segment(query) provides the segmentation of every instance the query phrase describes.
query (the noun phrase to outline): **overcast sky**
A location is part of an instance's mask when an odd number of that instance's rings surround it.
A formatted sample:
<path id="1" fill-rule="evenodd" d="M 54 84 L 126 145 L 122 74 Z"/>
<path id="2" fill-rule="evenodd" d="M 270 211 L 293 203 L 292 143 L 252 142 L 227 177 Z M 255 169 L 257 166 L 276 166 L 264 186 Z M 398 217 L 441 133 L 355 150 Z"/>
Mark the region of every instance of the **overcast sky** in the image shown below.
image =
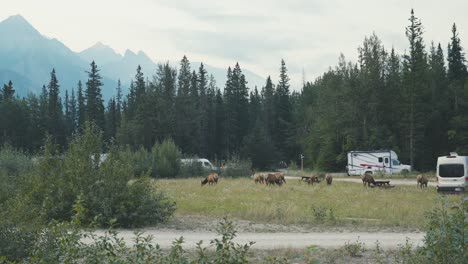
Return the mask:
<path id="1" fill-rule="evenodd" d="M 451 35 L 451 25 L 456 22 L 463 47 L 468 48 L 468 0 L 462 0 L 319 0 L 241 0 L 233 1 L 211 0 L 85 0 L 74 1 L 54 0 L 1 0 L 0 21 L 14 14 L 22 15 L 45 36 L 58 39 L 75 51 L 81 51 L 100 41 L 122 53 L 128 48 L 134 51 L 143 50 L 156 62 L 169 61 L 177 63 L 185 53 L 193 61 L 202 61 L 211 65 L 226 68 L 238 61 L 243 68 L 247 68 L 262 76 L 271 75 L 276 81 L 281 58 L 285 58 L 295 89 L 302 81 L 302 73 L 304 69 L 306 80 L 313 80 L 331 66 L 335 66 L 341 52 L 347 59 L 356 61 L 357 49 L 365 37 L 375 32 L 389 49 L 393 46 L 402 54 L 406 49 L 407 41 L 404 33 L 412 6 L 424 25 L 426 46 L 432 41 L 441 42 L 445 51 Z"/>

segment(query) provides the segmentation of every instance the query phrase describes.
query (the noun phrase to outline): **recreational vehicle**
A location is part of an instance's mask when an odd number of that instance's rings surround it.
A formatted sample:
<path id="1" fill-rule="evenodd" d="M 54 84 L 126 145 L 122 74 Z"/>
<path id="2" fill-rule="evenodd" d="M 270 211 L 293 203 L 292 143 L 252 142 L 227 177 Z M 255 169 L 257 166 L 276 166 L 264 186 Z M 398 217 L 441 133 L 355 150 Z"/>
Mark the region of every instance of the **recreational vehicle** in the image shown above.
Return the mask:
<path id="1" fill-rule="evenodd" d="M 466 191 L 468 183 L 468 156 L 459 156 L 457 153 L 453 152 L 446 156 L 438 157 L 436 172 L 437 171 L 436 178 L 437 176 L 437 192 L 462 192 Z"/>
<path id="2" fill-rule="evenodd" d="M 398 159 L 397 155 L 394 151 L 390 150 L 378 150 L 376 151 L 351 151 L 347 153 L 347 157 L 348 163 L 346 167 L 347 174 L 350 176 L 353 175 L 361 175 L 365 173 L 377 173 L 390 174 L 403 173 L 411 171 L 411 166 L 402 164 Z"/>

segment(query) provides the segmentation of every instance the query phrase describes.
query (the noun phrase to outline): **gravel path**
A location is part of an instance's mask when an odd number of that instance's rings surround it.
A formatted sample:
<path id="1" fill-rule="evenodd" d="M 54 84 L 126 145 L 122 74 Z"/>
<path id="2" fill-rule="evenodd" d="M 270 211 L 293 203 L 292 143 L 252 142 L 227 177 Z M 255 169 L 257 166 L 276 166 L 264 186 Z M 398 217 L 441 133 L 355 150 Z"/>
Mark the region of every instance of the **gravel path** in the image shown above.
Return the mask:
<path id="1" fill-rule="evenodd" d="M 375 242 L 379 240 L 381 248 L 390 249 L 396 249 L 400 244 L 404 244 L 407 238 L 415 245 L 422 245 L 423 241 L 424 233 L 419 232 L 403 233 L 381 232 L 322 232 L 300 233 L 252 233 L 246 232 L 244 233 L 238 233 L 234 241 L 243 244 L 254 241 L 253 249 L 267 249 L 290 248 L 300 249 L 305 248 L 311 245 L 316 245 L 325 248 L 337 248 L 343 246 L 347 242 L 354 243 L 359 237 L 359 241 L 365 243 L 366 247 L 371 248 L 375 247 Z M 153 236 L 153 243 L 157 243 L 164 249 L 169 249 L 175 239 L 183 236 L 185 242 L 183 246 L 187 249 L 194 249 L 198 241 L 203 240 L 203 245 L 208 246 L 211 240 L 217 237 L 216 233 L 205 231 L 175 230 L 144 230 L 144 236 L 150 235 Z M 119 232 L 119 237 L 123 238 L 127 245 L 132 245 L 135 236 L 132 230 L 123 230 Z M 103 235 L 103 231 L 96 231 L 96 234 Z"/>

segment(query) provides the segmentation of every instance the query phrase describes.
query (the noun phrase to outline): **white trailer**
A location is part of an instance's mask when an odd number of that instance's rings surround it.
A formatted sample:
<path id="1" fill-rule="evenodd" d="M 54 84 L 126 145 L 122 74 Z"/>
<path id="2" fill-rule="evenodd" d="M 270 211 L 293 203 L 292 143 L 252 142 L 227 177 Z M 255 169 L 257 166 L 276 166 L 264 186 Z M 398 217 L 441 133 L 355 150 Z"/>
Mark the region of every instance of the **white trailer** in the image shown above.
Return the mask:
<path id="1" fill-rule="evenodd" d="M 391 150 L 377 150 L 375 151 L 351 151 L 347 153 L 347 157 L 348 163 L 346 167 L 347 174 L 350 176 L 353 175 L 361 175 L 365 173 L 369 173 L 374 174 L 374 173 L 393 174 L 398 173 L 407 172 L 411 171 L 411 166 L 407 165 L 401 164 L 396 153 Z"/>

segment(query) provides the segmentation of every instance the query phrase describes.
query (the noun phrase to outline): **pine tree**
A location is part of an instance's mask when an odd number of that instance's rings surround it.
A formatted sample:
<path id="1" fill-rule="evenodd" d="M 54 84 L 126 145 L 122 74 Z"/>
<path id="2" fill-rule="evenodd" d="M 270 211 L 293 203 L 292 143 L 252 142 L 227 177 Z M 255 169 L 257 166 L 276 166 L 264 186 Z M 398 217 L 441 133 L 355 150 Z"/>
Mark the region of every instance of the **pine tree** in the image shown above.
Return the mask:
<path id="1" fill-rule="evenodd" d="M 264 111 L 263 123 L 265 127 L 267 132 L 270 136 L 270 138 L 273 134 L 275 129 L 275 100 L 274 95 L 275 89 L 271 80 L 271 76 L 268 76 L 266 82 L 265 86 L 262 90 L 263 104 L 263 113 Z"/>
<path id="2" fill-rule="evenodd" d="M 80 130 L 84 128 L 85 123 L 86 119 L 86 109 L 85 98 L 83 94 L 82 85 L 81 81 L 79 81 L 78 84 L 77 107 L 78 105 L 77 114 L 77 126 Z"/>
<path id="3" fill-rule="evenodd" d="M 199 69 L 198 73 L 197 84 L 199 92 L 198 113 L 199 117 L 198 120 L 199 122 L 197 126 L 198 127 L 199 143 L 200 148 L 198 154 L 202 157 L 208 157 L 208 152 L 209 124 L 208 107 L 207 84 L 208 86 L 207 73 L 204 67 L 203 63 L 201 63 Z"/>
<path id="4" fill-rule="evenodd" d="M 448 77 L 450 88 L 452 92 L 452 101 L 453 109 L 456 115 L 458 112 L 459 100 L 459 96 L 462 92 L 464 84 L 465 79 L 467 76 L 467 69 L 465 63 L 465 58 L 458 35 L 457 28 L 455 24 L 453 24 L 451 41 L 448 47 L 448 58 L 447 56 L 448 64 Z"/>
<path id="5" fill-rule="evenodd" d="M 281 60 L 280 74 L 279 78 L 279 82 L 276 87 L 275 98 L 276 113 L 275 128 L 276 133 L 274 138 L 277 143 L 277 148 L 280 152 L 283 159 L 288 159 L 292 154 L 288 148 L 291 138 L 290 139 L 291 133 L 290 129 L 291 123 L 291 113 L 290 92 L 289 90 L 290 86 L 289 82 L 290 80 L 287 71 L 286 65 L 284 60 Z"/>
<path id="6" fill-rule="evenodd" d="M 61 100 L 59 94 L 59 85 L 54 68 L 51 73 L 51 78 L 48 85 L 48 109 L 47 114 L 48 120 L 47 131 L 62 147 L 65 143 L 65 133 L 63 121 L 63 114 Z"/>
<path id="7" fill-rule="evenodd" d="M 117 128 L 120 127 L 121 118 L 122 110 L 122 93 L 121 82 L 119 78 L 116 90 L 116 126 Z"/>
<path id="8" fill-rule="evenodd" d="M 3 88 L 0 92 L 0 101 L 3 100 L 12 100 L 14 95 L 15 91 L 13 88 L 13 85 L 11 80 L 7 83 L 9 84 L 4 84 Z"/>
<path id="9" fill-rule="evenodd" d="M 99 73 L 99 70 L 94 60 L 91 64 L 91 69 L 88 73 L 88 80 L 86 84 L 86 89 L 85 93 L 86 97 L 86 113 L 87 121 L 93 122 L 102 130 L 104 130 L 104 108 L 101 90 L 103 84 L 101 80 L 102 78 Z"/>
<path id="10" fill-rule="evenodd" d="M 450 120 L 450 129 L 448 132 L 450 145 L 449 143 L 450 150 L 454 149 L 461 152 L 465 152 L 468 151 L 468 133 L 466 132 L 468 128 L 467 121 L 468 123 L 468 75 L 465 57 L 457 31 L 455 23 L 452 28 L 452 34 L 451 41 L 448 47 L 448 73 L 447 75 L 449 84 L 450 98 L 450 103 L 451 107 L 449 113 L 451 113 Z"/>
<path id="11" fill-rule="evenodd" d="M 416 162 L 415 157 L 423 151 L 424 127 L 426 122 L 427 104 L 424 103 L 430 98 L 430 92 L 427 81 L 427 61 L 424 44 L 422 36 L 423 30 L 420 20 L 414 15 L 414 11 L 411 10 L 410 24 L 406 29 L 406 35 L 410 44 L 409 54 L 404 56 L 403 67 L 403 93 L 405 101 L 404 109 L 405 109 L 403 128 L 408 134 L 408 143 L 407 147 L 412 168 L 420 166 Z"/>
<path id="12" fill-rule="evenodd" d="M 71 96 L 70 100 L 69 105 L 71 120 L 70 127 L 71 125 L 71 131 L 73 135 L 76 131 L 78 127 L 77 122 L 78 115 L 77 102 L 74 88 L 72 88 Z"/>
<path id="13" fill-rule="evenodd" d="M 108 102 L 105 123 L 106 121 L 105 132 L 105 136 L 106 140 L 111 140 L 109 139 L 115 138 L 117 130 L 117 106 L 115 98 L 111 98 Z"/>
<path id="14" fill-rule="evenodd" d="M 180 147 L 183 153 L 189 153 L 191 150 L 191 128 L 192 120 L 190 119 L 191 109 L 190 104 L 191 100 L 190 95 L 190 90 L 191 76 L 190 63 L 185 54 L 180 62 L 180 67 L 178 77 L 178 85 L 176 99 L 175 103 L 176 125 L 176 135 L 175 140 L 176 144 Z"/>
<path id="15" fill-rule="evenodd" d="M 70 99 L 68 94 L 68 90 L 65 90 L 65 100 L 64 104 L 65 108 L 65 135 L 68 139 L 72 134 L 72 123 L 71 108 Z"/>
<path id="16" fill-rule="evenodd" d="M 429 85 L 431 94 L 430 99 L 427 103 L 429 104 L 431 109 L 428 113 L 428 121 L 425 127 L 425 137 L 424 142 L 428 142 L 430 144 L 425 144 L 426 146 L 423 153 L 425 162 L 421 165 L 425 169 L 431 169 L 436 162 L 436 157 L 443 155 L 449 151 L 447 148 L 448 140 L 446 129 L 448 126 L 448 117 L 449 111 L 448 106 L 450 106 L 447 90 L 448 86 L 446 74 L 446 67 L 443 53 L 440 43 L 436 48 L 432 42 L 429 57 Z"/>
<path id="17" fill-rule="evenodd" d="M 224 103 L 223 96 L 219 88 L 216 90 L 215 107 L 216 114 L 215 119 L 216 126 L 215 143 L 216 148 L 215 153 L 219 159 L 225 159 L 227 156 L 227 152 L 225 142 L 226 144 L 225 137 L 225 133 L 226 123 L 225 125 L 226 120 Z"/>

